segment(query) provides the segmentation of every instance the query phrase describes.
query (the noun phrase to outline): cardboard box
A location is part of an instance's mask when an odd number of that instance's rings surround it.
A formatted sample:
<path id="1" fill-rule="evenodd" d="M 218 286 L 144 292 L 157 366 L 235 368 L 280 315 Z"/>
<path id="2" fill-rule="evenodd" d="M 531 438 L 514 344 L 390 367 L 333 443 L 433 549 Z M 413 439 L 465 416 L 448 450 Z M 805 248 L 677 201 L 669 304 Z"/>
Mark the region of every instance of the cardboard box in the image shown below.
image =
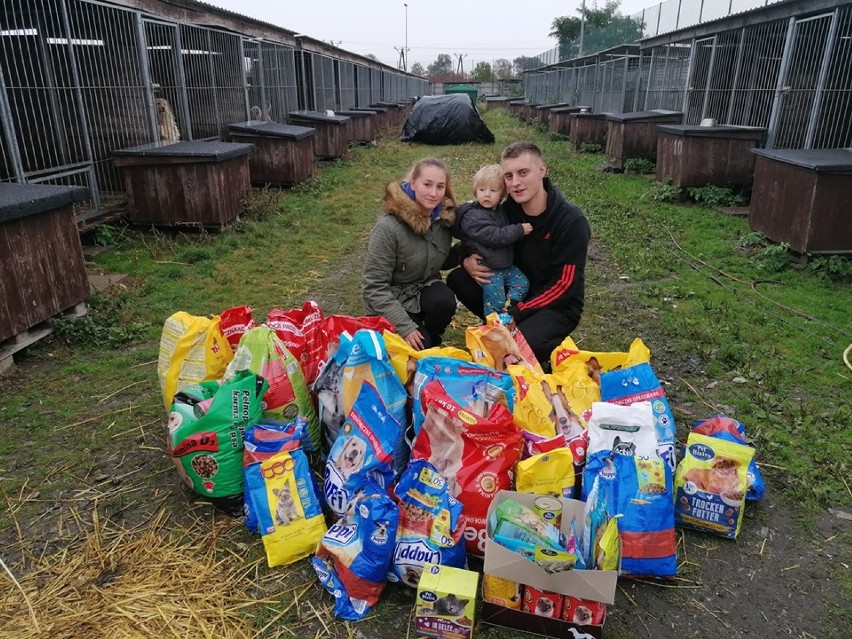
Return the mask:
<path id="1" fill-rule="evenodd" d="M 487 519 L 484 567 L 484 573 L 530 585 L 537 589 L 610 604 L 614 603 L 618 571 L 576 570 L 553 574 L 547 573 L 538 565 L 498 544 L 493 540 L 491 524 L 494 511 L 503 500 L 511 498 L 532 509 L 536 495 L 509 491 L 500 491 L 495 497 L 490 506 Z M 517 629 L 550 637 L 566 637 L 573 639 L 577 636 L 572 629 L 598 639 L 602 636 L 602 626 L 578 626 L 567 621 L 547 618 L 483 602 L 481 616 L 483 622 Z M 585 503 L 575 500 L 560 498 L 563 506 L 561 529 L 567 535 L 571 533 L 570 525 L 573 518 L 575 522 L 575 531 L 578 538 L 582 538 Z"/>
<path id="2" fill-rule="evenodd" d="M 424 567 L 419 583 L 415 604 L 415 636 L 443 639 L 472 639 L 475 620 L 474 614 L 478 589 L 478 572 L 428 563 Z"/>

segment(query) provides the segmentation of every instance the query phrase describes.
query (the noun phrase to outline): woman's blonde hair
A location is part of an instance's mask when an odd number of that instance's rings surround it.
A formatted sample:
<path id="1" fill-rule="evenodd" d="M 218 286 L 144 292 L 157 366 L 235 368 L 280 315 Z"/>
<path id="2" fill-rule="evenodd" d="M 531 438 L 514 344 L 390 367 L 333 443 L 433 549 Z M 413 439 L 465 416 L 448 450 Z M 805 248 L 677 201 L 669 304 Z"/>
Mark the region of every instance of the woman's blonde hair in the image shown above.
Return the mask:
<path id="1" fill-rule="evenodd" d="M 484 166 L 478 170 L 474 177 L 473 184 L 474 194 L 475 196 L 476 189 L 480 186 L 495 184 L 499 184 L 501 188 L 501 198 L 506 195 L 506 186 L 501 165 L 497 164 L 493 164 Z"/>
<path id="2" fill-rule="evenodd" d="M 418 161 L 412 166 L 407 175 L 406 180 L 409 183 L 417 179 L 427 166 L 437 168 L 441 170 L 445 173 L 446 181 L 445 198 L 449 198 L 455 207 L 456 200 L 452 186 L 451 175 L 448 166 L 442 161 L 433 157 L 427 157 Z"/>

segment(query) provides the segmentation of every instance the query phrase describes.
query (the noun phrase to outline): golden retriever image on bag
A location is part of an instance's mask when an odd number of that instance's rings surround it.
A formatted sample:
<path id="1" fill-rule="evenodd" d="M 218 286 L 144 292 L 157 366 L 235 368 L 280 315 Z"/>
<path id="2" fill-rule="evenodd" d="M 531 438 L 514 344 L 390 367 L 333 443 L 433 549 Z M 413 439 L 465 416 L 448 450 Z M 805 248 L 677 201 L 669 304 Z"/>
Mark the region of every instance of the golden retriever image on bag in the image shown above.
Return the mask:
<path id="1" fill-rule="evenodd" d="M 358 437 L 350 437 L 345 441 L 344 445 L 336 459 L 332 461 L 337 467 L 343 478 L 345 480 L 360 470 L 364 463 L 364 459 L 366 452 L 366 443 Z"/>
<path id="2" fill-rule="evenodd" d="M 171 105 L 167 99 L 162 97 L 157 97 L 155 103 L 156 107 L 160 140 L 163 142 L 177 142 L 182 138 L 179 130 L 174 112 Z"/>

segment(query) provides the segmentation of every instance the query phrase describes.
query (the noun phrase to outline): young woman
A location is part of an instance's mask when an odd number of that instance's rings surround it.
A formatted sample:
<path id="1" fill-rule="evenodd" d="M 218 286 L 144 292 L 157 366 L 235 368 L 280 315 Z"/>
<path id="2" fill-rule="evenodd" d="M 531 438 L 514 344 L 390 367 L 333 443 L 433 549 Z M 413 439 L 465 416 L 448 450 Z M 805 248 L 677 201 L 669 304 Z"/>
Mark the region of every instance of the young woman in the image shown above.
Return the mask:
<path id="1" fill-rule="evenodd" d="M 441 279 L 440 270 L 454 265 L 447 263 L 451 246 L 456 204 L 447 167 L 441 160 L 426 157 L 415 164 L 404 181 L 391 182 L 387 187 L 383 203 L 384 211 L 371 232 L 363 274 L 362 293 L 366 314 L 386 317 L 410 346 L 418 350 L 440 345 L 443 333 L 456 311 L 456 297 Z"/>

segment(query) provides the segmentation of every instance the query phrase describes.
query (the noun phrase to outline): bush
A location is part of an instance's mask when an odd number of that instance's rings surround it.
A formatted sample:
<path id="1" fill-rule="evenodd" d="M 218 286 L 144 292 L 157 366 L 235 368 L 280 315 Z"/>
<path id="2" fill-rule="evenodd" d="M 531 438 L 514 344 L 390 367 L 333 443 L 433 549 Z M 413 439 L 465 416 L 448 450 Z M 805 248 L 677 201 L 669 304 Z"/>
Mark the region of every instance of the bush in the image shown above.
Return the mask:
<path id="1" fill-rule="evenodd" d="M 667 177 L 665 180 L 656 182 L 653 187 L 651 193 L 651 198 L 656 201 L 661 202 L 667 202 L 679 200 L 682 194 L 680 188 L 673 185 L 671 179 Z"/>
<path id="2" fill-rule="evenodd" d="M 601 145 L 589 143 L 581 143 L 578 148 L 579 153 L 587 153 L 598 154 L 603 151 Z"/>
<path id="3" fill-rule="evenodd" d="M 652 174 L 656 172 L 656 168 L 654 163 L 644 158 L 629 158 L 623 161 L 623 168 L 625 173 L 637 174 L 642 175 Z"/>
<path id="4" fill-rule="evenodd" d="M 140 338 L 148 327 L 148 323 L 130 322 L 125 319 L 127 303 L 120 294 L 110 295 L 95 291 L 87 302 L 88 311 L 86 315 L 78 318 L 58 316 L 50 319 L 49 324 L 57 337 L 70 344 L 79 344 L 99 347 L 120 345 Z"/>
<path id="5" fill-rule="evenodd" d="M 822 279 L 841 282 L 842 281 L 852 281 L 852 260 L 838 255 L 834 255 L 826 257 L 815 257 L 810 260 L 806 268 L 807 271 L 813 273 Z"/>
<path id="6" fill-rule="evenodd" d="M 730 188 L 713 185 L 698 187 L 690 187 L 686 189 L 688 195 L 697 203 L 708 207 L 731 206 L 736 206 L 742 203 L 743 198 L 735 193 Z"/>

